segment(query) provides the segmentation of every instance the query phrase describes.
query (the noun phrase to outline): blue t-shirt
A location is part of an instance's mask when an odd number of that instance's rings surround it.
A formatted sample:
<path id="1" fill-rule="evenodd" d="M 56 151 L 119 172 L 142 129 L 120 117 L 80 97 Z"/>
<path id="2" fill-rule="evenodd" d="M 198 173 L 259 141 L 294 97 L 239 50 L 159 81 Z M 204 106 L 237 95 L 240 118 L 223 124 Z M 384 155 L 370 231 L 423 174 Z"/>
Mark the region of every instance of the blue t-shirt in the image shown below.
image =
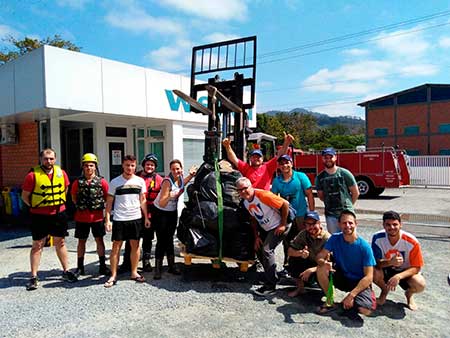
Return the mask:
<path id="1" fill-rule="evenodd" d="M 332 235 L 325 244 L 324 248 L 333 253 L 333 257 L 334 261 L 338 267 L 343 273 L 345 277 L 351 280 L 358 281 L 364 277 L 364 267 L 375 266 L 376 262 L 371 248 L 368 242 L 359 236 L 354 243 L 349 243 L 345 241 L 342 232 Z"/>
<path id="2" fill-rule="evenodd" d="M 305 191 L 311 187 L 310 181 L 306 175 L 302 172 L 294 171 L 292 176 L 289 181 L 284 181 L 282 175 L 278 175 L 273 181 L 271 191 L 276 194 L 280 194 L 281 197 L 289 201 L 289 202 L 296 211 L 298 217 L 302 217 L 306 214 L 307 210 L 307 204 L 305 198 Z"/>

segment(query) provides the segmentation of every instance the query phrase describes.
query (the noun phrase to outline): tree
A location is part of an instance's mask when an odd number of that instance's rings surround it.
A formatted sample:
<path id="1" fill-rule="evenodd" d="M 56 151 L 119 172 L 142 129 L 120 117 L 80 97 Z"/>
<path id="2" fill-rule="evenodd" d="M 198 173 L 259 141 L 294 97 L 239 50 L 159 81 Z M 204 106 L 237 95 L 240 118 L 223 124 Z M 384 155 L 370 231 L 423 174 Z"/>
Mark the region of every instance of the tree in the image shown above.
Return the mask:
<path id="1" fill-rule="evenodd" d="M 22 55 L 23 55 L 44 45 L 50 45 L 56 47 L 78 52 L 82 49 L 71 42 L 63 39 L 58 35 L 54 35 L 53 37 L 48 37 L 44 39 L 39 40 L 27 37 L 21 40 L 18 40 L 11 36 L 3 39 L 13 45 L 14 50 L 8 50 L 0 51 L 0 64 L 3 64 L 7 62 L 15 59 Z"/>

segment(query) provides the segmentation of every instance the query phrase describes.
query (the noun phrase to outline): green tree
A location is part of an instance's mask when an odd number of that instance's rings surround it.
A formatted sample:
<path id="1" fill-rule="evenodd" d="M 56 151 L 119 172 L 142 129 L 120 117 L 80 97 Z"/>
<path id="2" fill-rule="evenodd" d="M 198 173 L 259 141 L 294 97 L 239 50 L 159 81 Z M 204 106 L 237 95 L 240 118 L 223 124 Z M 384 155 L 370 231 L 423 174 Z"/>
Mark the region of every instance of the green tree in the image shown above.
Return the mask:
<path id="1" fill-rule="evenodd" d="M 63 39 L 58 35 L 54 35 L 53 37 L 48 37 L 44 39 L 39 40 L 27 37 L 21 40 L 18 40 L 11 36 L 4 39 L 4 41 L 11 43 L 13 49 L 9 51 L 6 47 L 0 53 L 0 64 L 3 64 L 7 62 L 15 59 L 22 55 L 23 55 L 44 45 L 49 45 L 70 50 L 79 52 L 82 49 L 71 42 Z"/>

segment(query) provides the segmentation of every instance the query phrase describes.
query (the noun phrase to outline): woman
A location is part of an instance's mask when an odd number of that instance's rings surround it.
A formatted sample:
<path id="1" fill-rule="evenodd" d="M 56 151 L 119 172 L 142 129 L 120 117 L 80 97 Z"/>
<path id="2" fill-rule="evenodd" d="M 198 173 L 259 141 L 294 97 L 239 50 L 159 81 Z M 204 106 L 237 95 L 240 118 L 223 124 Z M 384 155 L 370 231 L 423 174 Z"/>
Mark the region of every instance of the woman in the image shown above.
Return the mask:
<path id="1" fill-rule="evenodd" d="M 168 272 L 174 274 L 181 274 L 175 265 L 173 238 L 176 229 L 178 218 L 178 214 L 177 210 L 178 200 L 184 191 L 185 186 L 195 175 L 197 170 L 196 166 L 191 167 L 189 174 L 185 179 L 183 176 L 183 168 L 180 160 L 175 159 L 170 162 L 170 172 L 169 176 L 165 177 L 161 185 L 161 189 L 154 202 L 155 209 L 152 218 L 152 225 L 156 233 L 157 240 L 155 252 L 155 266 L 154 279 L 161 279 L 162 266 L 164 255 L 167 255 L 168 268 Z"/>

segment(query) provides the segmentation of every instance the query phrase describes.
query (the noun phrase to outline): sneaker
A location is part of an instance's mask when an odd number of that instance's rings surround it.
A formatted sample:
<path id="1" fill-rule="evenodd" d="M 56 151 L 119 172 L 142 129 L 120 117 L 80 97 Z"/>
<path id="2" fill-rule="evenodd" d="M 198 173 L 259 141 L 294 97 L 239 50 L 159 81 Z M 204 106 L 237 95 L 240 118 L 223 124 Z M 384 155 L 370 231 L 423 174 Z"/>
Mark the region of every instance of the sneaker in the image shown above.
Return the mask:
<path id="1" fill-rule="evenodd" d="M 38 286 L 39 281 L 38 277 L 31 277 L 29 281 L 26 286 L 26 290 L 30 291 L 35 290 L 39 287 Z"/>
<path id="2" fill-rule="evenodd" d="M 85 275 L 85 271 L 84 268 L 77 268 L 74 272 L 75 276 L 78 277 L 82 275 Z"/>
<path id="3" fill-rule="evenodd" d="M 288 271 L 284 268 L 283 270 L 277 272 L 278 279 L 279 278 L 290 278 L 290 275 Z"/>
<path id="4" fill-rule="evenodd" d="M 69 270 L 65 271 L 64 271 L 62 275 L 63 280 L 70 283 L 77 282 L 78 280 L 77 276 L 72 272 Z"/>
<path id="5" fill-rule="evenodd" d="M 269 296 L 275 294 L 276 290 L 274 286 L 264 285 L 263 286 L 253 291 L 256 295 L 261 296 Z"/>
<path id="6" fill-rule="evenodd" d="M 105 265 L 100 265 L 99 268 L 99 275 L 110 275 L 111 273 L 110 269 Z"/>

